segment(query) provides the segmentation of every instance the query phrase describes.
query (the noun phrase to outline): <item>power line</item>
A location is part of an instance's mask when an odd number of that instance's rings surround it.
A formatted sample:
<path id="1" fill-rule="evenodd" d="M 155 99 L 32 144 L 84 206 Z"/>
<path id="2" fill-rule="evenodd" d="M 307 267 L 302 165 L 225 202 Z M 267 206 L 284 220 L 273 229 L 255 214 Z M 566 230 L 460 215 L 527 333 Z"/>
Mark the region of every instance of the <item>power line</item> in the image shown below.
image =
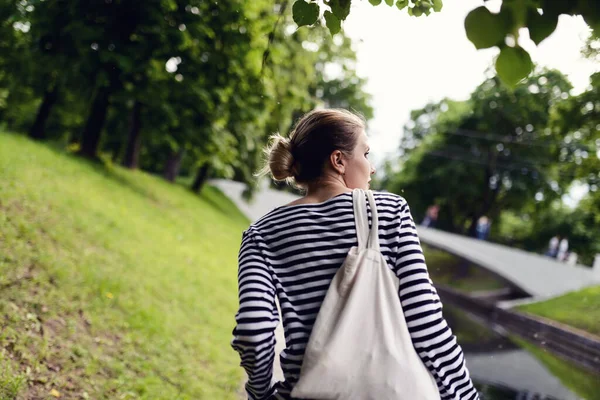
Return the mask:
<path id="1" fill-rule="evenodd" d="M 427 155 L 440 158 L 444 158 L 462 162 L 466 162 L 478 165 L 489 166 L 488 162 L 479 158 L 467 158 L 460 155 L 453 154 L 433 150 L 423 153 Z M 500 163 L 495 165 L 496 169 L 502 170 L 519 171 L 525 175 L 529 175 L 534 176 L 534 174 L 542 175 L 535 166 L 529 165 L 522 165 L 520 166 L 512 164 L 504 164 Z M 563 171 L 555 171 L 559 176 L 570 179 L 575 179 L 576 174 Z"/>
<path id="2" fill-rule="evenodd" d="M 474 139 L 492 141 L 492 142 L 501 143 L 513 144 L 525 146 L 540 147 L 547 147 L 557 146 L 563 148 L 578 148 L 588 151 L 592 151 L 589 145 L 576 141 L 568 143 L 561 141 L 545 139 L 540 135 L 535 136 L 527 140 L 523 140 L 530 132 L 525 133 L 524 136 L 503 135 L 492 133 L 487 133 L 460 128 L 452 131 L 447 131 L 439 132 L 443 135 L 452 135 L 472 138 Z"/>
<path id="3" fill-rule="evenodd" d="M 529 158 L 520 156 L 517 158 L 521 161 L 513 161 L 512 164 L 517 164 L 527 166 L 548 166 L 555 165 L 563 162 L 554 160 L 549 161 L 537 160 L 533 160 Z M 479 157 L 479 154 L 472 151 L 468 151 L 464 146 L 461 146 L 452 144 L 450 145 L 446 145 L 442 148 L 445 150 L 455 150 L 469 156 L 473 155 Z M 504 149 L 498 151 L 497 155 L 500 156 L 497 158 L 509 157 L 513 153 L 505 154 L 504 151 L 511 149 Z"/>
<path id="4" fill-rule="evenodd" d="M 558 141 L 534 142 L 533 140 L 524 141 L 522 140 L 523 136 L 499 135 L 462 129 L 458 129 L 455 131 L 447 131 L 442 134 L 448 134 L 496 142 L 536 147 L 551 147 L 552 145 L 563 146 L 567 145 L 564 142 Z"/>

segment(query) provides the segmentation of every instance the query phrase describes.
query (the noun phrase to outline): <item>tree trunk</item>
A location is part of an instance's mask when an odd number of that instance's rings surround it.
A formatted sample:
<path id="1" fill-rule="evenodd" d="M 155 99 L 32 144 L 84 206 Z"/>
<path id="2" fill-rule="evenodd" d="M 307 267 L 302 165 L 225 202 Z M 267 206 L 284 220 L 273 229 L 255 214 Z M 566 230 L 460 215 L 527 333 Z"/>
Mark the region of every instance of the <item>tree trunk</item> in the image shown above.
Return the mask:
<path id="1" fill-rule="evenodd" d="M 50 112 L 53 106 L 55 105 L 58 98 L 58 88 L 56 84 L 52 89 L 46 89 L 44 95 L 43 100 L 39 108 L 34 122 L 29 132 L 29 137 L 34 139 L 39 140 L 45 139 L 45 129 L 46 123 L 50 115 Z"/>
<path id="2" fill-rule="evenodd" d="M 136 100 L 131 115 L 130 128 L 126 151 L 123 162 L 123 166 L 132 169 L 138 169 L 139 157 L 141 145 L 141 110 L 142 106 L 140 102 Z"/>
<path id="3" fill-rule="evenodd" d="M 80 154 L 87 158 L 94 159 L 96 158 L 103 128 L 108 111 L 110 99 L 110 88 L 105 87 L 98 88 L 93 100 L 91 110 L 86 122 L 82 137 L 82 141 Z"/>
<path id="4" fill-rule="evenodd" d="M 170 182 L 174 182 L 179 173 L 180 168 L 183 157 L 185 151 L 182 146 L 177 152 L 171 152 L 167 160 L 164 173 L 164 178 Z"/>
<path id="5" fill-rule="evenodd" d="M 234 175 L 232 179 L 233 181 L 240 182 L 245 182 L 246 180 L 244 173 L 241 168 L 235 168 L 234 171 Z"/>
<path id="6" fill-rule="evenodd" d="M 206 162 L 199 168 L 197 174 L 191 187 L 192 191 L 198 194 L 206 182 L 210 171 L 210 163 Z"/>

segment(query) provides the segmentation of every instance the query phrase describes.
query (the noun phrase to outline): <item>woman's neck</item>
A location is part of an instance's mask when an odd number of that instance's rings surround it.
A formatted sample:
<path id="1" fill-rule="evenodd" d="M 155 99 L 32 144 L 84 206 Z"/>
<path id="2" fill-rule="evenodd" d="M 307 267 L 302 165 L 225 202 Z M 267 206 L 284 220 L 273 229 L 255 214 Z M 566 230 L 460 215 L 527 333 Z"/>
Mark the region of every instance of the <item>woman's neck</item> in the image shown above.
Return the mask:
<path id="1" fill-rule="evenodd" d="M 313 202 L 317 203 L 325 201 L 331 198 L 341 194 L 346 193 L 351 191 L 341 180 L 333 179 L 335 180 L 322 181 L 318 184 L 313 185 L 309 186 L 303 200 L 309 202 Z"/>

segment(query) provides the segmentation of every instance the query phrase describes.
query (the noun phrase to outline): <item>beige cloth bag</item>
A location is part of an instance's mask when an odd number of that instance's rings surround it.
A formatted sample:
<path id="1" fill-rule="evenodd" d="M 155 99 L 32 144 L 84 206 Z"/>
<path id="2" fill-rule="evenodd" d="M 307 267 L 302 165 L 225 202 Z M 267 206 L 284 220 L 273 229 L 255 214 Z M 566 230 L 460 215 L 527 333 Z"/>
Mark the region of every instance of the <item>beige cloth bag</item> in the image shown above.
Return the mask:
<path id="1" fill-rule="evenodd" d="M 336 274 L 330 286 L 318 315 L 304 356 L 300 377 L 291 394 L 294 398 L 322 400 L 439 400 L 440 395 L 434 379 L 414 349 L 404 316 L 398 293 L 399 280 L 388 267 L 380 250 L 378 234 L 378 215 L 373 193 L 367 191 L 372 217 L 372 227 L 369 234 L 368 218 L 364 190 L 355 189 L 353 193 L 354 212 L 359 245 L 351 249 L 343 265 Z"/>

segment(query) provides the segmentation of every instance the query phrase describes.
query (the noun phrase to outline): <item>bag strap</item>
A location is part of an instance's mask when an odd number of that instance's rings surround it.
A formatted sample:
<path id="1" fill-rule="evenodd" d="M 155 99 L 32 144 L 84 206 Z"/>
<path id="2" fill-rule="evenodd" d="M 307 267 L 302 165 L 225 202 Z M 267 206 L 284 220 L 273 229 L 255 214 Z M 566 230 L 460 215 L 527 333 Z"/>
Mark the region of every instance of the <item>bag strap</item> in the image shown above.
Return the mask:
<path id="1" fill-rule="evenodd" d="M 366 206 L 365 195 L 364 191 L 360 189 L 353 189 L 353 203 L 355 222 L 355 224 L 357 235 L 359 251 L 360 250 L 366 249 L 368 245 L 369 228 L 368 223 L 368 218 Z"/>
<path id="2" fill-rule="evenodd" d="M 378 251 L 380 250 L 380 246 L 378 234 L 378 213 L 376 204 L 373 192 L 368 189 L 367 194 L 369 201 L 371 213 L 371 218 L 372 220 L 371 225 L 371 229 L 368 246 L 369 248 L 374 249 Z"/>
<path id="3" fill-rule="evenodd" d="M 361 189 L 353 189 L 353 204 L 354 210 L 356 231 L 357 231 L 358 246 L 360 250 L 368 248 L 379 250 L 380 248 L 378 234 L 378 215 L 373 194 L 370 190 L 366 192 Z M 369 228 L 367 207 L 366 203 L 365 196 L 368 196 L 372 219 L 372 225 L 370 230 Z"/>

